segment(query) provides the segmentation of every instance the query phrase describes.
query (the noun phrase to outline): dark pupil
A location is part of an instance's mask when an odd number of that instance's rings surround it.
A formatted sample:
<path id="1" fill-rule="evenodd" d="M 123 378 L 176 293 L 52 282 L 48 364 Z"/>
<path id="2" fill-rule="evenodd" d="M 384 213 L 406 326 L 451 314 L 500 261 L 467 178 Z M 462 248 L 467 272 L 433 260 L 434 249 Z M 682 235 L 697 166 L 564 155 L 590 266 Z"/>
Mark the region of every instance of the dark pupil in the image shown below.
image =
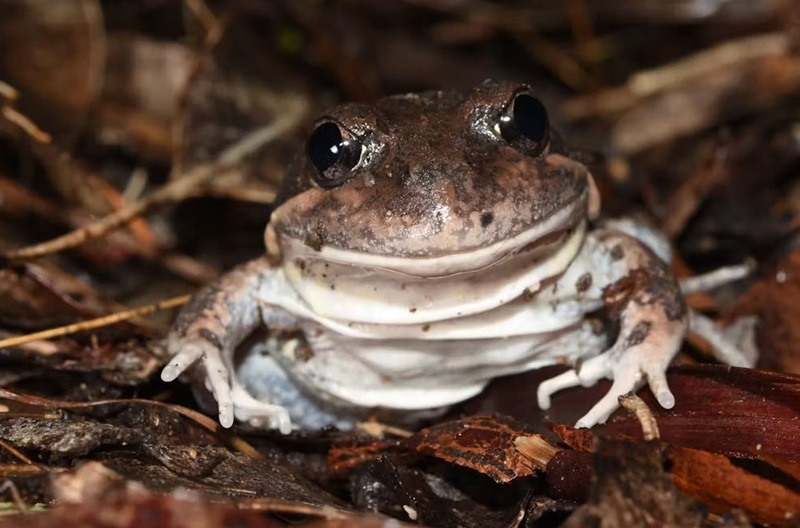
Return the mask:
<path id="1" fill-rule="evenodd" d="M 316 128 L 310 136 L 308 144 L 308 153 L 312 162 L 319 171 L 323 172 L 335 164 L 341 158 L 345 147 L 340 129 L 335 123 L 324 123 Z"/>
<path id="2" fill-rule="evenodd" d="M 539 142 L 543 140 L 547 132 L 548 124 L 547 112 L 542 103 L 532 96 L 524 94 L 519 94 L 514 100 L 513 117 L 516 127 L 521 134 L 527 138 Z"/>

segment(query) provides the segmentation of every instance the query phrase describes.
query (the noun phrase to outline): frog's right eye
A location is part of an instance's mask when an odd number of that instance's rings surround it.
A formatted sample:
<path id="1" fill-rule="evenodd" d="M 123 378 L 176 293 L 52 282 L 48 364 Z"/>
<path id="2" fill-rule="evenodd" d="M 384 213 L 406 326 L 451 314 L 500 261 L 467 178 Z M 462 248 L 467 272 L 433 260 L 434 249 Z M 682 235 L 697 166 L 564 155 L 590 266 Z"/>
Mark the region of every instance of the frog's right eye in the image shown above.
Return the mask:
<path id="1" fill-rule="evenodd" d="M 358 139 L 348 130 L 334 122 L 328 121 L 317 126 L 309 137 L 306 148 L 308 157 L 317 170 L 316 182 L 323 188 L 331 188 L 339 186 L 346 182 L 352 175 L 352 170 L 359 162 L 362 152 L 362 146 Z"/>
<path id="2" fill-rule="evenodd" d="M 500 136 L 508 142 L 513 147 L 530 156 L 538 156 L 548 146 L 550 134 L 549 120 L 546 108 L 537 98 L 526 89 L 516 92 L 499 118 L 496 129 Z"/>

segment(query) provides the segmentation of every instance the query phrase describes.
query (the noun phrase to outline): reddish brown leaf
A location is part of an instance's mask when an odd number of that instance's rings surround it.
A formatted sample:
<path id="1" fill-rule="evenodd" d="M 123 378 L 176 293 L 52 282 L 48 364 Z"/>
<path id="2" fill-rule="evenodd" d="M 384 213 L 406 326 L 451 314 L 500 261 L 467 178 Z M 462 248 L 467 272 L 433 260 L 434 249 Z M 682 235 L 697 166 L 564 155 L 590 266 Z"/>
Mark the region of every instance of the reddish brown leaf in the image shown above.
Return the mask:
<path id="1" fill-rule="evenodd" d="M 562 439 L 562 441 L 575 450 L 586 452 L 594 451 L 595 436 L 591 429 L 578 429 L 561 424 L 554 424 L 552 428 L 554 433 Z"/>
<path id="2" fill-rule="evenodd" d="M 676 448 L 669 455 L 673 463 L 672 474 L 677 488 L 699 500 L 710 505 L 714 511 L 725 512 L 733 508 L 743 508 L 754 521 L 774 526 L 785 526 L 794 525 L 800 512 L 800 495 L 778 484 L 752 474 L 733 465 L 726 457 L 692 449 Z"/>
<path id="3" fill-rule="evenodd" d="M 495 416 L 473 416 L 460 421 L 449 422 L 426 428 L 403 442 L 407 448 L 462 466 L 470 468 L 488 476 L 501 484 L 521 477 L 533 475 L 534 471 L 532 463 L 517 450 L 513 440 L 519 436 L 528 436 L 532 434 L 529 428 L 507 417 Z"/>
<path id="4" fill-rule="evenodd" d="M 639 392 L 657 417 L 662 440 L 668 443 L 742 458 L 755 459 L 764 453 L 784 458 L 797 464 L 800 460 L 800 377 L 767 371 L 713 366 L 689 366 L 674 370 L 668 379 L 677 399 L 676 407 L 668 412 L 656 404 L 647 390 Z M 641 436 L 641 428 L 636 418 L 620 413 L 605 426 L 595 431 L 601 434 Z"/>

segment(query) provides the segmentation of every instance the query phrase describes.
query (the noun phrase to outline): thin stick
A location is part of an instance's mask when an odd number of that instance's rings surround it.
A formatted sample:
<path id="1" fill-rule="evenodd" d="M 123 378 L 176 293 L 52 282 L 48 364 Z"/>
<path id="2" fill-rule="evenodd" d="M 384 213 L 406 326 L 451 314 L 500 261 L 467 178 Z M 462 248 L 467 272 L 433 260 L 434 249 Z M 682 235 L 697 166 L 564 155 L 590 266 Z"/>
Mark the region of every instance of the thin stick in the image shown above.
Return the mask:
<path id="1" fill-rule="evenodd" d="M 190 300 L 190 294 L 172 298 L 150 305 L 107 315 L 102 317 L 33 333 L 0 340 L 0 350 L 38 340 L 60 337 L 78 332 L 107 326 L 162 310 L 173 308 L 184 304 Z"/>
<path id="2" fill-rule="evenodd" d="M 38 142 L 47 144 L 51 143 L 52 139 L 50 135 L 43 131 L 30 119 L 9 106 L 3 106 L 0 112 L 8 121 L 13 123 L 23 130 L 31 137 Z"/>
<path id="3" fill-rule="evenodd" d="M 252 132 L 222 152 L 218 158 L 211 164 L 199 166 L 178 177 L 140 201 L 124 207 L 93 223 L 51 240 L 16 250 L 7 251 L 3 256 L 12 260 L 30 260 L 60 251 L 73 248 L 89 240 L 96 239 L 140 216 L 154 206 L 166 203 L 179 201 L 190 195 L 195 188 L 208 183 L 216 174 L 233 168 L 247 156 L 253 153 L 264 145 L 279 137 L 297 124 L 304 113 L 303 104 L 297 104 L 298 108 L 286 108 L 280 117 L 268 125 Z"/>

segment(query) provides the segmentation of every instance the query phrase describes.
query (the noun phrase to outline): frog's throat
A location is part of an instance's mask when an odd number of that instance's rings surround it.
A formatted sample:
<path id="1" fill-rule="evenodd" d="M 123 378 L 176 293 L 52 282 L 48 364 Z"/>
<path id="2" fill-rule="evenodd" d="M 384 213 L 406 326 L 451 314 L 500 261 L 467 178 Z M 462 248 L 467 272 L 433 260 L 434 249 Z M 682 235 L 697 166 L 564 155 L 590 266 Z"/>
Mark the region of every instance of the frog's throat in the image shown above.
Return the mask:
<path id="1" fill-rule="evenodd" d="M 354 266 L 365 269 L 384 270 L 419 278 L 436 278 L 477 271 L 497 264 L 522 252 L 535 251 L 538 247 L 553 244 L 553 238 L 578 229 L 586 217 L 586 200 L 576 201 L 530 228 L 514 236 L 487 246 L 467 251 L 429 257 L 408 257 L 373 254 L 366 252 L 341 249 L 330 246 L 323 246 L 319 249 L 311 248 L 302 241 L 291 237 L 282 237 L 280 245 L 283 260 L 296 259 L 327 262 L 333 264 Z M 266 236 L 269 253 L 275 253 L 278 246 L 274 229 L 268 226 Z"/>
<path id="2" fill-rule="evenodd" d="M 264 304 L 278 306 L 305 319 L 311 319 L 333 330 L 341 331 L 334 322 L 339 321 L 349 327 L 342 334 L 349 335 L 350 329 L 371 335 L 375 329 L 351 328 L 351 324 L 404 325 L 448 320 L 488 311 L 506 305 L 526 291 L 535 292 L 550 279 L 564 272 L 580 250 L 585 234 L 586 221 L 582 221 L 573 231 L 565 231 L 551 242 L 527 251 L 520 251 L 492 265 L 476 271 L 457 273 L 440 277 L 415 277 L 382 269 L 370 269 L 359 266 L 310 259 L 284 258 L 283 266 L 275 269 L 276 280 L 262 290 L 261 297 Z M 377 330 L 383 336 L 388 335 L 383 327 Z M 419 327 L 423 335 L 427 329 Z"/>

